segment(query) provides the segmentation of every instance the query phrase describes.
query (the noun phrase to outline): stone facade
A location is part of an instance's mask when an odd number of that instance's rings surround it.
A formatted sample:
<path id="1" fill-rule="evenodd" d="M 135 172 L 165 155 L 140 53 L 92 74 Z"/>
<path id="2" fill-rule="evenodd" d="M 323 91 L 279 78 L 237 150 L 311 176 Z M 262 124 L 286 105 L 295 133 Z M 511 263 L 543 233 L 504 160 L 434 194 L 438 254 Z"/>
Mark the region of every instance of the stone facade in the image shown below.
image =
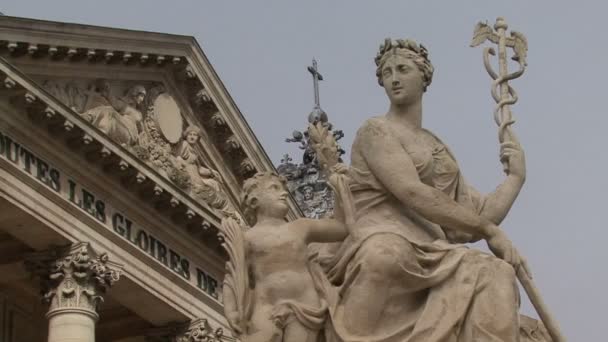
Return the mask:
<path id="1" fill-rule="evenodd" d="M 239 200 L 241 184 L 257 171 L 275 170 L 195 40 L 191 37 L 33 20 L 0 16 L 0 27 L 4 33 L 0 46 L 0 160 L 0 271 L 9 275 L 0 281 L 1 316 L 6 313 L 22 319 L 0 321 L 0 341 L 61 341 L 69 331 L 83 341 L 119 341 L 140 342 L 145 340 L 190 341 L 232 341 L 222 311 L 221 285 L 226 257 L 217 238 L 222 217 L 243 220 Z M 291 218 L 300 215 L 296 202 L 289 200 Z M 43 299 L 47 303 L 32 310 L 3 308 L 26 308 Z"/>

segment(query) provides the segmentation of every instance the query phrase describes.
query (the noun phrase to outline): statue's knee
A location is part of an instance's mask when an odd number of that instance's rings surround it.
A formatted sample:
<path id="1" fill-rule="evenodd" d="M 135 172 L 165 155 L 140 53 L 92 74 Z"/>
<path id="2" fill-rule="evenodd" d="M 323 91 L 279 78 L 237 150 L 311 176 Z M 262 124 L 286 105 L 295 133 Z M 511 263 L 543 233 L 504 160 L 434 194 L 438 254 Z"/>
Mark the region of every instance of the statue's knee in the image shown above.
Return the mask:
<path id="1" fill-rule="evenodd" d="M 508 263 L 503 260 L 488 254 L 474 250 L 470 250 L 463 259 L 463 267 L 470 269 L 475 268 L 480 270 L 482 279 L 487 279 L 487 281 L 505 284 L 511 282 L 515 282 L 516 276 L 514 268 Z"/>
<path id="2" fill-rule="evenodd" d="M 415 261 L 415 256 L 408 253 L 412 248 L 408 242 L 400 238 L 392 237 L 392 239 L 383 238 L 370 241 L 365 248 L 364 254 L 361 263 L 362 270 L 368 274 L 375 275 L 380 278 L 390 277 L 391 275 L 403 273 L 404 264 Z"/>
<path id="3" fill-rule="evenodd" d="M 377 273 L 388 273 L 390 269 L 397 266 L 397 255 L 389 251 L 381 250 L 374 250 L 367 253 L 366 254 L 365 258 L 362 262 L 362 266 L 365 270 Z"/>

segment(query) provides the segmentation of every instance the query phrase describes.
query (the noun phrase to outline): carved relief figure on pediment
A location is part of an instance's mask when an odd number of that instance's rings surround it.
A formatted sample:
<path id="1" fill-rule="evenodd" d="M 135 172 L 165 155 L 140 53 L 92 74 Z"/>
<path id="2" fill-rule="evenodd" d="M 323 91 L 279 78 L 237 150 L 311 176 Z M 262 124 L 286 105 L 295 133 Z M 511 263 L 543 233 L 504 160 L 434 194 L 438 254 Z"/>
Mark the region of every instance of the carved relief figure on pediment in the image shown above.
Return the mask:
<path id="1" fill-rule="evenodd" d="M 146 88 L 142 85 L 136 85 L 130 88 L 124 97 L 115 100 L 111 95 L 111 88 L 109 82 L 105 80 L 96 80 L 92 86 L 92 91 L 89 96 L 87 102 L 86 109 L 82 115 L 86 119 L 116 142 L 124 146 L 134 146 L 138 141 L 140 123 L 143 117 L 141 111 L 141 106 L 146 96 Z"/>
<path id="2" fill-rule="evenodd" d="M 201 160 L 196 147 L 201 137 L 201 128 L 191 125 L 183 129 L 184 122 L 179 109 L 173 98 L 160 87 L 156 87 L 150 90 L 151 96 L 147 97 L 148 108 L 138 146 L 134 150 L 138 155 L 161 173 L 190 194 L 195 200 L 205 203 L 213 208 L 221 211 L 223 215 L 242 220 L 239 216 L 225 194 L 221 182 L 220 174 Z"/>
<path id="3" fill-rule="evenodd" d="M 218 172 L 205 166 L 200 159 L 194 147 L 200 139 L 201 132 L 198 127 L 191 125 L 184 131 L 182 140 L 175 151 L 176 164 L 178 168 L 186 171 L 190 177 L 190 182 L 191 194 L 195 197 L 200 197 L 216 208 L 223 208 L 227 201 L 226 199 L 215 195 L 221 191 L 221 179 Z"/>
<path id="4" fill-rule="evenodd" d="M 168 179 L 199 202 L 205 203 L 227 216 L 241 220 L 225 193 L 219 173 L 202 160 L 196 147 L 201 137 L 201 129 L 185 122 L 179 105 L 169 93 L 163 84 L 155 82 L 145 82 L 117 81 L 104 79 L 90 80 L 54 80 L 42 80 L 42 84 L 47 91 L 75 111 L 110 138 L 131 152 L 140 160 L 146 163 L 162 176 Z M 114 96 L 121 93 L 125 96 Z"/>
<path id="5" fill-rule="evenodd" d="M 173 144 L 177 143 L 181 134 L 181 127 L 183 123 L 180 110 L 171 96 L 166 93 L 163 86 L 159 85 L 149 89 L 148 95 L 144 100 L 146 107 L 146 113 L 142 121 L 142 129 L 138 139 L 138 144 L 131 149 L 139 158 L 147 163 L 163 176 L 169 179 L 182 189 L 188 189 L 190 186 L 190 177 L 186 171 L 178 167 L 173 152 Z M 174 130 L 177 130 L 172 134 L 179 137 L 176 139 L 168 140 L 163 131 L 162 121 L 160 124 L 158 118 L 160 116 L 168 117 L 168 120 L 173 122 Z M 170 103 L 169 109 L 164 107 L 165 103 Z"/>

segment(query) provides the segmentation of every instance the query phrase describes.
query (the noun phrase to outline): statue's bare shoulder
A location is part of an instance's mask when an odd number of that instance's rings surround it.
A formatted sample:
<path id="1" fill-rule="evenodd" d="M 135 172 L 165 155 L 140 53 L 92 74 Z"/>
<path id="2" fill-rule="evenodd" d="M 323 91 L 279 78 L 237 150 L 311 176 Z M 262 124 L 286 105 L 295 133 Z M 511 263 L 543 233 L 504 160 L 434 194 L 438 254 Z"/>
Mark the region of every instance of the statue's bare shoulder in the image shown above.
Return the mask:
<path id="1" fill-rule="evenodd" d="M 390 129 L 389 124 L 386 118 L 382 116 L 377 116 L 368 119 L 364 122 L 357 132 L 356 137 L 358 139 L 371 139 L 385 136 L 390 133 Z"/>
<path id="2" fill-rule="evenodd" d="M 384 157 L 395 156 L 395 153 L 401 155 L 409 150 L 408 146 L 413 142 L 412 136 L 410 136 L 397 130 L 391 122 L 385 116 L 378 116 L 366 120 L 357 132 L 353 145 L 352 152 L 352 162 L 357 165 L 361 155 L 366 161 L 369 157 L 376 158 L 382 158 L 386 161 L 383 163 L 392 163 L 391 159 Z"/>

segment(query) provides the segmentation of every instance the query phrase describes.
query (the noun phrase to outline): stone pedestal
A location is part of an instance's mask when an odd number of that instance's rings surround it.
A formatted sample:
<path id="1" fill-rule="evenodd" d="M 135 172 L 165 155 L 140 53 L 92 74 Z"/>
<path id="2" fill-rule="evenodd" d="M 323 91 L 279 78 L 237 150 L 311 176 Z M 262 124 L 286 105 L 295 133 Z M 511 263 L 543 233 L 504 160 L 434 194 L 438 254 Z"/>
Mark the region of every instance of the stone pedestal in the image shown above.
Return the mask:
<path id="1" fill-rule="evenodd" d="M 88 243 L 76 243 L 69 246 L 54 249 L 32 255 L 26 263 L 27 268 L 40 277 L 45 302 L 49 303 L 49 310 L 47 316 L 49 323 L 49 329 L 48 342 L 95 342 L 95 325 L 99 317 L 97 313 L 97 306 L 108 288 L 119 279 L 122 266 L 109 262 L 107 254 L 98 254 L 92 250 Z"/>

